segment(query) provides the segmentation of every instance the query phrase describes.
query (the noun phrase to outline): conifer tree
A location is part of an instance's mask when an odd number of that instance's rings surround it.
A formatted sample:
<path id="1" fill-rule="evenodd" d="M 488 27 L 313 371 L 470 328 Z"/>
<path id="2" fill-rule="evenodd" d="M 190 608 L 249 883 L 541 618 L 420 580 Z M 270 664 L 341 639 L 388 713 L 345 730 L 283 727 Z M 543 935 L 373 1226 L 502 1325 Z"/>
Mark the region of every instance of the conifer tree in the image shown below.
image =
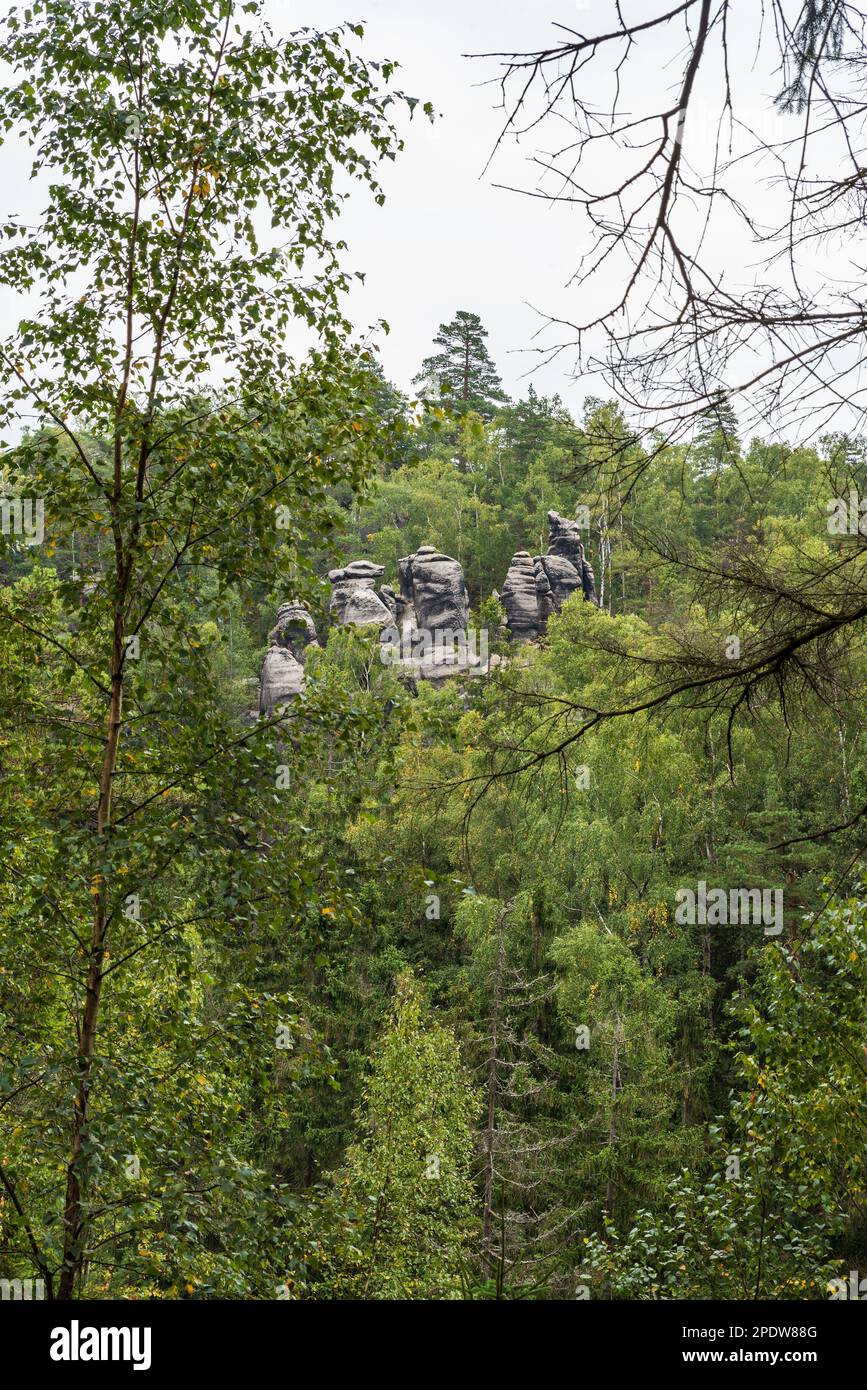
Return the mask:
<path id="1" fill-rule="evenodd" d="M 478 315 L 460 309 L 450 323 L 440 325 L 433 343 L 440 351 L 424 360 L 414 383 L 446 393 L 456 414 L 461 416 L 473 411 L 486 419 L 492 418 L 499 405 L 506 403 L 508 399 L 485 342 L 488 335 Z"/>

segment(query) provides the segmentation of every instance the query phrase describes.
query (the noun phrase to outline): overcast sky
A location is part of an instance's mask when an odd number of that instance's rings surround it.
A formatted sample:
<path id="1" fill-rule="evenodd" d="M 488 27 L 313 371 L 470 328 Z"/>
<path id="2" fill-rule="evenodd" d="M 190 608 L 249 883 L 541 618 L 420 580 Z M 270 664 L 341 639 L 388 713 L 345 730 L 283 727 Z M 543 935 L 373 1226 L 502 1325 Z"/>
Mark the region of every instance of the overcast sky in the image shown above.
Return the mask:
<path id="1" fill-rule="evenodd" d="M 365 55 L 395 58 L 402 66 L 397 78 L 404 91 L 433 103 L 440 116 L 433 126 L 419 113 L 406 132 L 406 153 L 385 172 L 386 204 L 380 209 L 362 196 L 353 199 L 342 218 L 354 265 L 367 273 L 366 285 L 352 300 L 352 317 L 360 328 L 382 316 L 392 327 L 380 354 L 389 378 L 407 390 L 439 325 L 460 308 L 478 313 L 489 332 L 489 347 L 510 393 L 525 394 L 531 370 L 537 391 L 560 394 L 576 416 L 587 394 L 611 396 L 601 377 L 573 377 L 573 352 L 540 366 L 539 347 L 553 339 L 534 337 L 544 325 L 540 313 L 582 320 L 611 307 L 608 296 L 618 297 L 633 267 L 615 263 L 589 287 L 570 285 L 584 253 L 592 253 L 583 214 L 496 185 L 535 189 L 541 186 L 530 157 L 572 137 L 568 127 L 549 121 L 521 141 L 508 140 L 485 170 L 504 120 L 497 80 L 502 65 L 495 57 L 467 57 L 472 54 L 537 51 L 564 41 L 563 26 L 595 34 L 618 27 L 615 0 L 356 0 L 278 0 L 264 0 L 268 19 L 281 34 L 305 24 L 323 27 L 348 19 L 366 21 Z M 736 13 L 727 30 L 732 81 L 738 117 L 770 140 L 793 131 L 773 107 L 779 84 L 757 52 L 758 1 Z M 633 115 L 649 99 L 651 111 L 680 88 L 684 67 L 684 29 L 679 21 L 667 31 L 644 34 L 626 76 Z M 722 98 L 722 68 L 708 62 L 692 104 L 685 145 L 687 157 L 712 170 Z M 739 228 L 722 219 L 704 231 L 704 247 L 731 284 L 750 283 L 758 254 Z M 774 169 L 763 179 L 751 164 L 730 176 L 728 186 L 745 199 L 754 218 L 775 224 L 781 212 L 772 188 Z M 590 95 L 598 111 L 609 111 L 614 98 L 613 61 L 603 61 L 581 73 L 582 96 Z M 622 13 L 633 22 L 665 9 L 642 0 L 621 0 Z M 601 159 L 611 159 L 611 149 L 600 147 Z"/>
<path id="2" fill-rule="evenodd" d="M 383 317 L 392 328 L 380 354 L 388 376 L 407 389 L 441 322 L 451 318 L 458 307 L 478 313 L 489 332 L 489 347 L 510 393 L 526 392 L 525 374 L 536 359 L 524 352 L 540 322 L 529 305 L 556 311 L 576 262 L 574 237 L 569 236 L 569 214 L 493 185 L 527 179 L 524 157 L 510 146 L 483 176 L 483 170 L 502 124 L 497 86 L 484 85 L 498 72 L 496 61 L 464 58 L 463 53 L 541 48 L 555 37 L 551 19 L 574 25 L 588 14 L 575 0 L 391 0 L 266 0 L 266 14 L 280 33 L 307 23 L 322 27 L 346 19 L 366 20 L 365 54 L 370 57 L 393 57 L 401 63 L 400 84 L 406 92 L 432 102 L 441 116 L 433 126 L 419 113 L 406 131 L 406 154 L 385 174 L 386 204 L 381 210 L 361 195 L 351 203 L 343 217 L 352 263 L 367 273 L 366 285 L 352 300 L 353 319 L 361 326 Z M 576 412 L 593 382 L 570 382 L 563 365 L 544 369 L 533 378 L 538 390 L 557 391 Z"/>
<path id="3" fill-rule="evenodd" d="M 345 208 L 339 233 L 349 242 L 348 268 L 365 272 L 366 282 L 353 293 L 349 313 L 360 331 L 380 318 L 389 321 L 392 333 L 381 340 L 381 358 L 388 377 L 408 391 L 438 327 L 460 308 L 478 313 L 489 332 L 489 347 L 510 394 L 524 394 L 538 358 L 531 346 L 543 319 L 535 311 L 575 319 L 604 308 L 568 286 L 587 247 L 583 219 L 566 205 L 552 206 L 496 185 L 539 186 L 528 157 L 567 127 L 546 125 L 537 137 L 504 143 L 492 166 L 484 170 L 503 123 L 496 59 L 463 56 L 494 51 L 531 52 L 563 40 L 554 22 L 595 32 L 616 22 L 614 0 L 337 0 L 264 0 L 265 15 L 280 36 L 306 25 L 324 28 L 345 21 L 365 21 L 364 55 L 399 61 L 398 85 L 441 113 L 433 127 L 418 108 L 414 121 L 404 120 L 405 153 L 381 172 L 387 200 L 380 209 L 360 186 Z M 739 11 L 729 37 L 739 116 L 757 121 L 765 134 L 775 120 L 767 71 L 755 62 L 755 12 Z M 683 71 L 682 27 L 672 36 L 645 35 L 632 71 L 637 106 L 650 91 L 655 105 L 665 89 L 679 87 Z M 5 202 L 24 220 L 38 220 L 43 195 L 28 180 L 30 153 L 19 141 L 0 148 L 0 180 Z M 571 377 L 572 355 L 538 369 L 532 379 L 539 391 L 559 394 L 577 415 L 587 394 L 609 394 L 599 379 Z M 687 157 L 715 138 L 714 90 L 713 72 L 708 73 L 692 105 L 686 135 Z M 740 283 L 749 280 L 756 251 L 712 230 L 709 239 L 721 269 Z M 750 169 L 746 192 L 752 216 L 759 217 L 768 192 Z M 600 293 L 620 292 L 630 271 L 607 266 Z M 7 294 L 0 294 L 0 314 L 10 327 L 21 307 Z M 624 14 L 639 19 L 647 0 L 624 0 Z M 611 91 L 591 89 L 598 110 L 611 109 Z M 827 278 L 828 266 L 819 262 L 816 273 Z M 585 89 L 595 76 L 582 73 Z"/>

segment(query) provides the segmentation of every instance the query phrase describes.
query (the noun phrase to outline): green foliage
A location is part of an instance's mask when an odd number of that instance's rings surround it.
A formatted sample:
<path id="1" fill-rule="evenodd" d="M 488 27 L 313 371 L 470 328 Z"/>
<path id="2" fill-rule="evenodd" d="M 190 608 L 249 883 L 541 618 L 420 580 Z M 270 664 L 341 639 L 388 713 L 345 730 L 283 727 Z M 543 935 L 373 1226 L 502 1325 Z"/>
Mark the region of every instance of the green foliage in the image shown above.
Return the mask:
<path id="1" fill-rule="evenodd" d="M 449 323 L 440 325 L 433 344 L 442 350 L 426 359 L 414 381 L 445 396 L 448 404 L 459 417 L 472 412 L 489 419 L 507 399 L 485 343 L 487 334 L 478 315 L 460 309 Z"/>
<path id="2" fill-rule="evenodd" d="M 337 1178 L 341 1203 L 353 1214 L 354 1258 L 328 1273 L 324 1290 L 329 1296 L 363 1298 L 458 1298 L 467 1242 L 473 1226 L 472 1125 L 478 1110 L 477 1099 L 451 1033 L 426 1015 L 417 985 L 408 974 L 398 977 L 393 1017 L 375 1050 L 358 1121 L 362 1135 L 349 1146 L 344 1173 Z"/>
<path id="3" fill-rule="evenodd" d="M 45 500 L 45 544 L 0 539 L 0 1274 L 44 1278 L 52 1297 L 567 1298 L 577 1289 L 618 1298 L 815 1298 L 864 1259 L 865 903 L 839 866 L 860 866 L 867 755 L 861 708 L 867 662 L 859 627 L 821 649 L 833 683 L 805 659 L 784 708 L 754 688 L 735 721 L 715 699 L 689 699 L 688 681 L 738 633 L 747 651 L 788 614 L 831 610 L 858 580 L 865 552 L 826 531 L 827 497 L 865 486 L 865 442 L 832 435 L 816 448 L 740 438 L 732 408 L 721 396 L 688 448 L 638 434 L 615 403 L 590 399 L 579 422 L 554 398 L 505 399 L 477 317 L 461 310 L 422 369 L 446 404 L 407 401 L 355 337 L 341 307 L 351 280 L 331 224 L 351 183 L 380 201 L 379 164 L 400 152 L 392 63 L 365 59 L 360 25 L 275 39 L 253 4 L 37 0 L 3 20 L 8 80 L 0 95 L 2 131 L 30 139 L 46 208 L 37 226 L 0 228 L 0 285 L 29 296 L 26 316 L 2 344 L 4 428 L 26 408 L 34 423 L 2 459 L 3 488 Z M 464 565 L 474 616 L 500 660 L 487 676 L 410 689 L 382 660 L 375 632 L 330 623 L 326 570 L 362 554 L 387 566 L 427 543 Z M 514 551 L 545 552 L 548 508 L 579 516 L 601 603 L 571 597 L 538 644 L 510 648 L 497 598 Z M 285 711 L 257 720 L 256 679 L 277 602 L 308 599 L 320 641 L 305 652 L 305 690 Z M 677 891 L 698 882 L 784 890 L 784 931 L 678 922 Z M 808 54 L 823 7 L 813 5 L 792 40 Z M 285 346 L 292 323 L 310 338 L 297 361 Z"/>
<path id="4" fill-rule="evenodd" d="M 716 1169 L 708 1179 L 687 1170 L 676 1184 L 666 1212 L 642 1210 L 628 1234 L 621 1236 L 610 1222 L 604 1236 L 586 1240 L 586 1261 L 597 1294 L 636 1298 L 826 1298 L 833 1278 L 843 1279 L 863 1255 L 865 1238 L 863 1136 L 865 1065 L 863 1035 L 866 906 L 860 895 L 844 901 L 829 899 L 793 946 L 767 945 L 761 955 L 754 998 L 737 1001 L 733 1011 L 741 1025 L 732 1044 L 736 1052 L 738 1086 L 728 1119 L 711 1128 Z"/>
<path id="5" fill-rule="evenodd" d="M 2 421 L 26 404 L 38 423 L 8 457 L 14 479 L 45 500 L 46 552 L 3 590 L 4 677 L 0 697 L 5 743 L 2 953 L 8 962 L 24 930 L 28 977 L 53 984 L 28 1001 L 6 965 L 0 1066 L 19 1137 L 2 1188 L 14 1211 L 13 1260 L 34 1261 L 51 1297 L 194 1286 L 231 1295 L 272 1293 L 286 1187 L 263 1168 L 261 1134 L 246 1127 L 250 1109 L 267 1133 L 276 1099 L 327 1067 L 326 1049 L 284 990 L 271 990 L 261 968 L 297 921 L 316 915 L 333 867 L 304 852 L 304 822 L 284 815 L 275 774 L 290 748 L 303 768 L 317 719 L 331 730 L 332 751 L 361 738 L 367 711 L 322 687 L 302 721 L 282 730 L 246 721 L 255 637 L 235 634 L 243 602 L 284 573 L 297 573 L 329 538 L 337 511 L 330 488 L 360 485 L 389 449 L 368 355 L 353 339 L 340 302 L 350 280 L 330 229 L 347 175 L 381 200 L 376 167 L 401 147 L 392 119 L 400 95 L 386 90 L 393 64 L 371 65 L 358 54 L 359 26 L 277 40 L 251 5 L 36 3 L 4 18 L 4 53 L 11 77 L 0 94 L 0 127 L 29 139 L 47 203 L 38 226 L 4 223 L 0 284 L 32 295 L 32 310 L 0 348 L 7 375 Z M 307 359 L 293 363 L 285 346 L 292 321 L 311 335 Z M 281 1009 L 296 1051 L 287 1067 L 274 1042 Z M 27 794 L 34 769 L 44 769 L 48 796 Z M 74 563 L 44 570 L 83 535 Z M 254 227 L 255 210 L 271 216 L 267 241 Z M 143 1178 L 127 1178 L 127 1157 L 140 1157 Z M 202 384 L 218 362 L 222 388 Z"/>

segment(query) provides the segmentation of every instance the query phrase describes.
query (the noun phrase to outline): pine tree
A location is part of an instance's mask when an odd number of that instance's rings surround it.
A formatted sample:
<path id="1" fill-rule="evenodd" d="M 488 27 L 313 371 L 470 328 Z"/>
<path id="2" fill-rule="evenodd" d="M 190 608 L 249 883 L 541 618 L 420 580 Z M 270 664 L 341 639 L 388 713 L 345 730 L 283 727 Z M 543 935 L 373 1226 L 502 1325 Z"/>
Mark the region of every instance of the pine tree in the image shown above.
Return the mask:
<path id="1" fill-rule="evenodd" d="M 718 391 L 711 404 L 702 414 L 693 443 L 693 450 L 699 474 L 716 473 L 740 457 L 740 448 L 737 417 L 729 399 L 724 392 Z"/>
<path id="2" fill-rule="evenodd" d="M 863 1005 L 867 968 L 867 932 L 863 887 L 856 882 L 851 898 L 827 898 L 823 908 L 804 920 L 789 943 L 765 943 L 752 956 L 753 982 L 731 1003 L 731 1017 L 740 1025 L 730 1045 L 737 1067 L 728 1113 L 707 1130 L 711 1143 L 701 1172 L 692 1164 L 671 1182 L 668 1209 L 639 1210 L 622 1236 L 609 1221 L 603 1239 L 589 1238 L 584 1255 L 602 1297 L 714 1299 L 847 1299 L 859 1296 L 851 1290 L 850 1270 L 861 1268 L 867 1239 L 864 1203 L 864 1092 L 866 1063 L 863 1039 Z"/>
<path id="3" fill-rule="evenodd" d="M 487 333 L 477 315 L 460 309 L 450 323 L 440 325 L 434 344 L 442 351 L 425 359 L 414 383 L 446 393 L 450 404 L 459 416 L 474 412 L 489 420 L 496 412 L 498 406 L 509 401 L 485 344 Z"/>

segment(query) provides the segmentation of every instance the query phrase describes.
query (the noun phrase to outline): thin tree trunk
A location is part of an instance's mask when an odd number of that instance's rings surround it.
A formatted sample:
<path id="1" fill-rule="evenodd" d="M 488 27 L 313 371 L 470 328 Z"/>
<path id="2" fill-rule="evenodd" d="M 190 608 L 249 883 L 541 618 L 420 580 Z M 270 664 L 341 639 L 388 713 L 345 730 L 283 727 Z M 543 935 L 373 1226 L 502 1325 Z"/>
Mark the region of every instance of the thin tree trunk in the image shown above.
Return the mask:
<path id="1" fill-rule="evenodd" d="M 64 1217 L 63 1257 L 57 1299 L 67 1300 L 73 1297 L 84 1259 L 84 1226 L 80 1166 L 82 1149 L 88 1126 L 91 1081 L 102 985 L 106 934 L 109 917 L 105 877 L 99 874 L 93 886 L 95 900 L 84 1006 L 76 1025 L 79 1045 L 79 1082 L 75 1101 L 72 1148 L 68 1165 Z M 115 614 L 109 713 L 100 778 L 96 833 L 101 837 L 106 835 L 110 826 L 112 789 L 118 749 L 122 716 L 124 641 L 124 619 L 121 604 Z"/>
<path id="2" fill-rule="evenodd" d="M 507 909 L 499 914 L 497 952 L 494 985 L 494 995 L 487 1082 L 487 1117 L 485 1133 L 485 1156 L 482 1246 L 485 1263 L 491 1262 L 491 1241 L 493 1225 L 494 1171 L 494 1147 L 496 1127 L 496 1107 L 499 1061 L 499 1026 L 502 996 L 502 981 L 505 957 L 504 934 Z"/>
<path id="3" fill-rule="evenodd" d="M 622 1037 L 620 1019 L 617 1015 L 615 1023 L 615 1032 L 611 1076 L 611 1104 L 609 1120 L 608 1141 L 609 1147 L 612 1151 L 617 1138 L 617 1127 L 616 1104 L 619 1091 L 621 1087 L 619 1057 Z M 609 1174 L 606 1189 L 606 1211 L 610 1216 L 613 1200 L 613 1177 Z"/>
<path id="4" fill-rule="evenodd" d="M 113 626 L 108 719 L 100 773 L 95 835 L 98 863 L 111 829 L 113 779 L 116 768 L 122 722 L 124 669 L 126 656 L 126 605 L 141 533 L 140 510 L 132 522 L 125 545 L 122 528 L 124 416 L 129 393 L 135 342 L 136 260 L 143 194 L 141 176 L 141 151 L 136 140 L 133 163 L 134 193 L 126 267 L 124 357 L 114 406 L 113 485 L 106 497 L 110 511 L 114 556 Z M 104 874 L 97 874 L 92 885 L 94 904 L 83 1007 L 75 1018 L 79 1080 L 74 1102 L 71 1151 L 66 1173 L 63 1250 L 57 1297 L 66 1301 L 73 1297 L 85 1265 L 87 1228 L 81 1167 L 82 1153 L 90 1116 L 90 1100 L 109 918 L 108 887 Z M 161 364 L 169 321 L 176 300 L 201 161 L 197 156 L 190 167 L 190 183 L 178 236 L 173 271 L 155 330 L 148 392 L 136 462 L 135 499 L 139 510 L 143 503 L 151 445 L 150 430 L 155 416 Z M 210 128 L 212 107 L 232 16 L 226 15 L 219 50 L 211 76 L 206 123 Z M 140 73 L 137 87 L 139 107 L 144 103 L 143 78 Z"/>

